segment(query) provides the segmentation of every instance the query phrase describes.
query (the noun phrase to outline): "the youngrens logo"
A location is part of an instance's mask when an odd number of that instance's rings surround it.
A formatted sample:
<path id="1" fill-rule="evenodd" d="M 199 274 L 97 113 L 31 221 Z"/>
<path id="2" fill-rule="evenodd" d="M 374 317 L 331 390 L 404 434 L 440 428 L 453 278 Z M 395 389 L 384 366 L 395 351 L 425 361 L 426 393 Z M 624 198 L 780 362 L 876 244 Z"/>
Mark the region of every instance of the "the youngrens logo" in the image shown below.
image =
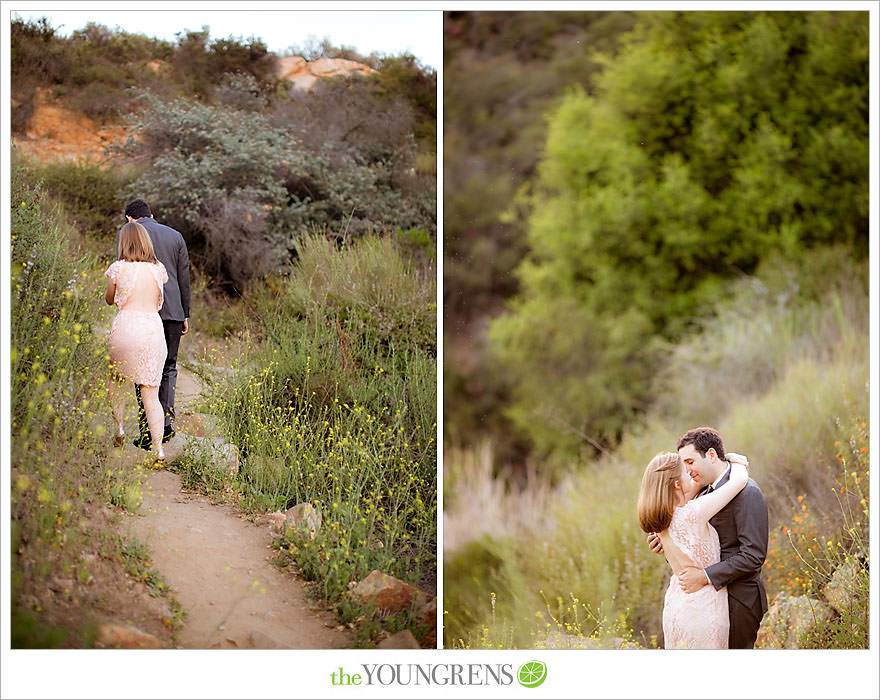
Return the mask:
<path id="1" fill-rule="evenodd" d="M 547 669 L 546 664 L 540 661 L 530 661 L 521 665 L 518 670 L 517 677 L 520 684 L 527 688 L 534 688 L 539 686 L 545 681 L 547 674 Z"/>
<path id="2" fill-rule="evenodd" d="M 361 664 L 358 671 L 345 670 L 342 666 L 331 673 L 331 685 L 338 686 L 382 685 L 429 686 L 507 686 L 517 682 L 528 689 L 540 686 L 547 677 L 547 665 L 540 661 L 530 661 L 521 665 L 515 673 L 513 664 Z"/>

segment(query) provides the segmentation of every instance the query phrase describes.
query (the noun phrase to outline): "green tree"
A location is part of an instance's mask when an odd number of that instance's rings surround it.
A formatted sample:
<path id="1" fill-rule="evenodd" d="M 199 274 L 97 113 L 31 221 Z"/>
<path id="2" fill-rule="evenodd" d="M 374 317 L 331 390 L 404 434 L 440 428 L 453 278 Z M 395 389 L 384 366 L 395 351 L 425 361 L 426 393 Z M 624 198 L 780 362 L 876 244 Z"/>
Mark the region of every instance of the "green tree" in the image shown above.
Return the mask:
<path id="1" fill-rule="evenodd" d="M 608 60 L 592 94 L 573 88 L 553 114 L 534 192 L 529 196 L 528 255 L 518 268 L 520 293 L 489 331 L 492 350 L 510 384 L 512 421 L 542 449 L 576 450 L 581 445 L 613 442 L 625 425 L 651 401 L 650 380 L 662 360 L 663 341 L 678 339 L 720 293 L 724 279 L 751 270 L 772 251 L 792 258 L 814 244 L 843 242 L 866 256 L 868 229 L 868 25 L 865 12 L 666 12 L 642 14 L 620 53 Z"/>

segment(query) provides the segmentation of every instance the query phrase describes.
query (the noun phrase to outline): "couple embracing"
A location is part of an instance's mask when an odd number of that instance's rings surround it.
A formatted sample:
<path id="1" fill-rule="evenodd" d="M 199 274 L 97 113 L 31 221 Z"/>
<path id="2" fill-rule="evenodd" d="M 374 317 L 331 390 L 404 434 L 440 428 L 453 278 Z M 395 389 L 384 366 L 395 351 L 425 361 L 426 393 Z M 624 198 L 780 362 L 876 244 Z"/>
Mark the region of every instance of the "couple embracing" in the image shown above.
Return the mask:
<path id="1" fill-rule="evenodd" d="M 721 437 L 713 428 L 703 427 L 688 431 L 679 441 L 676 453 L 667 452 L 656 455 L 645 470 L 638 501 L 638 519 L 652 550 L 664 554 L 673 572 L 665 595 L 663 622 L 665 648 L 715 649 L 753 648 L 761 620 L 767 609 L 767 599 L 761 574 L 768 543 L 768 511 L 762 492 L 755 482 L 749 478 L 747 458 L 734 453 L 725 453 Z"/>

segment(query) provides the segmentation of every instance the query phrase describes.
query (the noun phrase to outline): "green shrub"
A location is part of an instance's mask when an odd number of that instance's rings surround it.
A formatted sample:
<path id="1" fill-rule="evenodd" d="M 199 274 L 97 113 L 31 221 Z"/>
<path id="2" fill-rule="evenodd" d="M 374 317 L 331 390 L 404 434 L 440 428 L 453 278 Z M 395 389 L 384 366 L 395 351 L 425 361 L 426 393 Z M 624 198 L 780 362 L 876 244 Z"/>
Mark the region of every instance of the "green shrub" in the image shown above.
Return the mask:
<path id="1" fill-rule="evenodd" d="M 121 191 L 133 178 L 130 171 L 106 168 L 87 162 L 54 161 L 29 166 L 35 178 L 42 180 L 45 188 L 52 197 L 63 204 L 66 211 L 71 213 L 70 221 L 100 256 L 113 255 L 115 243 L 115 233 L 125 220 L 123 214 L 126 201 L 121 195 Z"/>
<path id="2" fill-rule="evenodd" d="M 274 128 L 264 114 L 205 105 L 183 98 L 166 102 L 149 93 L 141 96 L 143 111 L 133 120 L 132 131 L 140 136 L 124 148 L 129 155 L 145 158 L 148 163 L 137 180 L 127 190 L 127 195 L 145 197 L 160 219 L 179 229 L 191 244 L 194 259 L 205 272 L 221 284 L 233 285 L 240 291 L 245 281 L 278 269 L 296 249 L 297 241 L 318 227 L 334 226 L 345 239 L 375 230 L 421 226 L 435 227 L 433 188 L 410 195 L 392 185 L 391 164 L 383 160 L 363 165 L 348 153 L 334 154 L 330 147 L 311 150 L 303 146 L 292 125 Z"/>
<path id="3" fill-rule="evenodd" d="M 511 421 L 543 451 L 576 455 L 586 436 L 602 445 L 615 445 L 623 429 L 652 402 L 651 381 L 662 361 L 664 344 L 687 336 L 694 319 L 705 315 L 722 292 L 723 281 L 740 272 L 751 273 L 773 252 L 792 259 L 819 245 L 843 244 L 863 260 L 867 253 L 867 16 L 863 13 L 657 13 L 642 13 L 623 50 L 606 63 L 592 93 L 572 88 L 551 116 L 545 150 L 534 186 L 522 200 L 529 210 L 528 256 L 518 268 L 519 292 L 488 332 L 494 358 L 509 377 Z"/>
<path id="4" fill-rule="evenodd" d="M 22 645 L 53 646 L 63 641 L 45 627 L 44 609 L 39 604 L 51 575 L 71 579 L 71 590 L 89 578 L 87 563 L 79 556 L 101 535 L 91 523 L 92 512 L 105 500 L 130 507 L 135 472 L 107 469 L 110 452 L 107 382 L 110 375 L 104 329 L 109 325 L 109 309 L 103 305 L 103 268 L 91 255 L 72 260 L 67 253 L 71 231 L 66 213 L 51 201 L 43 187 L 30 180 L 31 172 L 14 165 L 11 184 L 11 246 L 10 393 L 11 443 L 10 504 L 12 567 L 12 620 Z M 66 628 L 65 644 L 89 644 L 86 631 Z"/>
<path id="5" fill-rule="evenodd" d="M 436 387 L 435 284 L 433 276 L 422 274 L 400 255 L 391 240 L 364 238 L 339 250 L 324 238 L 302 239 L 298 259 L 286 278 L 272 278 L 248 295 L 255 335 L 263 341 L 237 363 L 242 368 L 231 381 L 217 381 L 206 409 L 220 417 L 226 437 L 240 448 L 241 464 L 230 486 L 246 511 L 284 510 L 300 503 L 311 503 L 321 514 L 324 522 L 314 539 L 291 532 L 284 544 L 306 578 L 317 580 L 321 596 L 336 601 L 350 583 L 377 568 L 415 583 L 432 586 L 436 571 Z"/>

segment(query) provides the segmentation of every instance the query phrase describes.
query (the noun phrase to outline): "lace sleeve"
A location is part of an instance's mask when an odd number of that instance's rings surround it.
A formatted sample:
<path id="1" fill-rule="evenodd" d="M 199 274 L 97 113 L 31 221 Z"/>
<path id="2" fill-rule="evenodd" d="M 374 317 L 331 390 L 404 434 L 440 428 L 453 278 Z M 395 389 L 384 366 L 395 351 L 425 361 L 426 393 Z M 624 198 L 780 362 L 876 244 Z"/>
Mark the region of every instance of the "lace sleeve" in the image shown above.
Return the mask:
<path id="1" fill-rule="evenodd" d="M 157 310 L 161 309 L 164 303 L 164 289 L 163 285 L 168 281 L 168 276 L 167 271 L 163 263 L 159 262 L 151 268 L 155 279 L 157 283 L 159 293 Z"/>
<path id="2" fill-rule="evenodd" d="M 118 276 L 122 261 L 118 260 L 112 263 L 107 269 L 104 274 L 112 281 L 117 284 L 118 280 Z"/>

